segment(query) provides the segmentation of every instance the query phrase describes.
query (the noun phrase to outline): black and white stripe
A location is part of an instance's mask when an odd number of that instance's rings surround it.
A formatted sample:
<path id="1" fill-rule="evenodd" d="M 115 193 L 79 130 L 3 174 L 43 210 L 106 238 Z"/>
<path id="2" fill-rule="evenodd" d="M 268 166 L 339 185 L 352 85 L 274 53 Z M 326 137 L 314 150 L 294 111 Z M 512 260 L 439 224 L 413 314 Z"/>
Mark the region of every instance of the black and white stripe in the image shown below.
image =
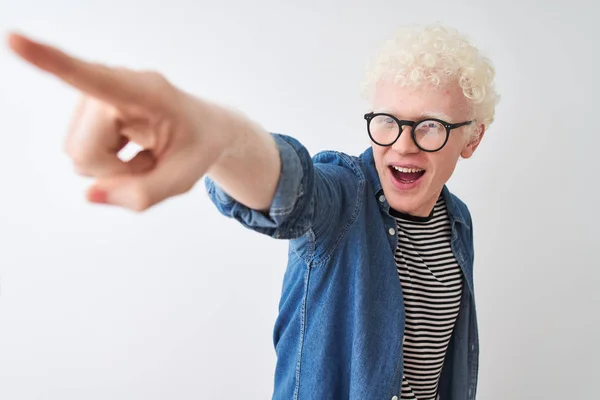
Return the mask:
<path id="1" fill-rule="evenodd" d="M 429 217 L 415 217 L 393 211 L 398 227 L 398 246 L 396 250 L 395 257 L 406 309 L 406 327 L 403 341 L 404 357 L 404 372 L 401 399 L 436 400 L 439 380 L 446 352 L 459 310 L 462 291 L 462 274 L 450 248 L 451 229 L 444 200 L 440 197 Z"/>

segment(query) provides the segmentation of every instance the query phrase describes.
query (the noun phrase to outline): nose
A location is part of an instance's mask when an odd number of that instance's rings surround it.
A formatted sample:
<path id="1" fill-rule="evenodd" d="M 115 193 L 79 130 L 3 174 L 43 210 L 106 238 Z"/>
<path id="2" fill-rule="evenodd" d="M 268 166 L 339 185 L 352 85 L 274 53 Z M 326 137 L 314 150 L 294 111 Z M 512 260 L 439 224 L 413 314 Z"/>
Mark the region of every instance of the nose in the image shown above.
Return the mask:
<path id="1" fill-rule="evenodd" d="M 411 154 L 418 153 L 420 150 L 416 145 L 412 137 L 411 126 L 403 125 L 402 128 L 402 132 L 400 136 L 396 142 L 392 145 L 392 149 L 400 154 Z"/>

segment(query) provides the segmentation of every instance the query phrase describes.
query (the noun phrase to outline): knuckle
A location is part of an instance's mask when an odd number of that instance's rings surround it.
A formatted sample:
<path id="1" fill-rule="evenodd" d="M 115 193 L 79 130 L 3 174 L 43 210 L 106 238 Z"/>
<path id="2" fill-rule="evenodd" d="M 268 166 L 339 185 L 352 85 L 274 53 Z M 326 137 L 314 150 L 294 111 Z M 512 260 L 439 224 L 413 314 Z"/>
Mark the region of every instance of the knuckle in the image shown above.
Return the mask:
<path id="1" fill-rule="evenodd" d="M 169 82 L 165 76 L 161 73 L 157 71 L 153 70 L 142 70 L 144 71 L 140 71 L 140 75 L 149 83 L 159 86 L 159 85 L 163 86 L 169 84 Z"/>
<path id="2" fill-rule="evenodd" d="M 74 172 L 78 175 L 85 177 L 91 177 L 92 175 L 90 171 L 86 168 L 80 165 L 76 164 L 74 164 L 73 167 Z"/>
<path id="3" fill-rule="evenodd" d="M 92 155 L 81 151 L 72 147 L 67 148 L 67 153 L 76 169 L 84 170 L 90 168 L 94 163 L 94 159 Z"/>
<path id="4" fill-rule="evenodd" d="M 76 153 L 74 150 L 71 140 L 66 140 L 63 146 L 63 150 L 66 155 L 71 159 L 73 159 Z"/>
<path id="5" fill-rule="evenodd" d="M 145 76 L 147 79 L 156 81 L 157 82 L 162 82 L 166 84 L 167 80 L 164 75 L 160 72 L 156 70 L 144 70 L 140 72 L 142 73 L 141 74 Z"/>
<path id="6" fill-rule="evenodd" d="M 149 70 L 141 72 L 143 78 L 147 83 L 148 87 L 154 92 L 163 94 L 168 93 L 174 88 L 170 81 L 161 73 L 153 70 Z"/>
<path id="7" fill-rule="evenodd" d="M 136 212 L 142 212 L 147 210 L 155 204 L 149 190 L 140 183 L 135 183 L 132 189 L 132 200 L 130 206 L 131 209 Z"/>

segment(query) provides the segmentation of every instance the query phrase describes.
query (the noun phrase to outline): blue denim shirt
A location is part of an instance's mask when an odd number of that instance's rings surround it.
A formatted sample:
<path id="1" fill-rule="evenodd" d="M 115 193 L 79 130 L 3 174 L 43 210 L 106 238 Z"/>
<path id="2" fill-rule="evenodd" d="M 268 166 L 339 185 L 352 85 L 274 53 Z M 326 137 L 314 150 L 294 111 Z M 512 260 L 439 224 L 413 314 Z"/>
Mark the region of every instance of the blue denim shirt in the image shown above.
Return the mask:
<path id="1" fill-rule="evenodd" d="M 289 255 L 273 337 L 277 357 L 273 399 L 350 400 L 388 400 L 400 398 L 403 369 L 402 345 L 405 323 L 405 309 L 394 257 L 397 241 L 396 224 L 384 195 L 370 148 L 358 157 L 334 151 L 324 151 L 311 158 L 305 147 L 294 138 L 279 134 L 272 134 L 279 148 L 282 164 L 280 179 L 269 213 L 263 213 L 248 208 L 232 198 L 207 177 L 205 181 L 209 196 L 221 213 L 235 219 L 248 228 L 274 238 L 289 240 Z M 444 400 L 469 400 L 475 398 L 478 370 L 478 334 L 473 287 L 473 239 L 471 218 L 467 206 L 444 187 L 442 194 L 446 202 L 452 229 L 451 247 L 463 273 L 465 285 L 459 314 L 444 364 L 439 387 L 439 399 Z"/>

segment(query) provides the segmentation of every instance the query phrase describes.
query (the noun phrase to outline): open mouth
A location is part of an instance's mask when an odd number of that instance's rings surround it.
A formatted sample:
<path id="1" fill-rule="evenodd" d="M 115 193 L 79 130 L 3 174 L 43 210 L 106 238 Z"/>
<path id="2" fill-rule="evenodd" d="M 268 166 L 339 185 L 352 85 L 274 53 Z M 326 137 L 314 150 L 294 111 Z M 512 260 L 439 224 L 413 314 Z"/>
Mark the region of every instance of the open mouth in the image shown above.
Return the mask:
<path id="1" fill-rule="evenodd" d="M 395 179 L 399 182 L 405 184 L 410 184 L 415 182 L 422 178 L 426 171 L 424 169 L 416 168 L 409 168 L 394 166 L 389 166 L 390 169 Z"/>

